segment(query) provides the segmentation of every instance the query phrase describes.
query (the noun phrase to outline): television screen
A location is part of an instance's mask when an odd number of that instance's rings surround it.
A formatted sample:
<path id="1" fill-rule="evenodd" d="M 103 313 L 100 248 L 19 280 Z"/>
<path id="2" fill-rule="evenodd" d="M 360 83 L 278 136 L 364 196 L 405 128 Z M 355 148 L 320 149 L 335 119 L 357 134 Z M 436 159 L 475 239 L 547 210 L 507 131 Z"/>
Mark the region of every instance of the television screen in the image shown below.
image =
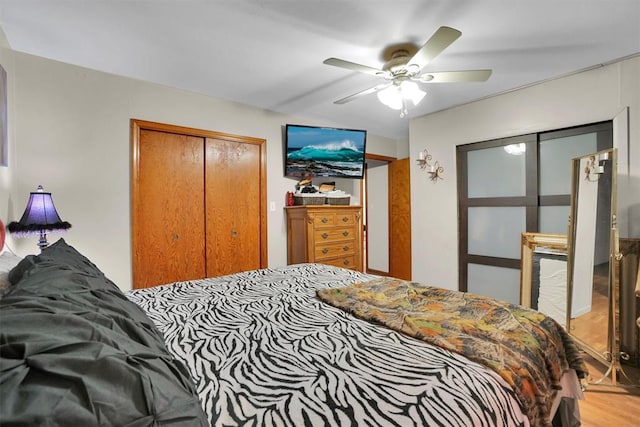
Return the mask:
<path id="1" fill-rule="evenodd" d="M 286 147 L 285 175 L 293 177 L 314 177 L 363 178 L 365 158 L 366 136 L 366 130 L 343 129 L 286 124 L 285 143 Z"/>

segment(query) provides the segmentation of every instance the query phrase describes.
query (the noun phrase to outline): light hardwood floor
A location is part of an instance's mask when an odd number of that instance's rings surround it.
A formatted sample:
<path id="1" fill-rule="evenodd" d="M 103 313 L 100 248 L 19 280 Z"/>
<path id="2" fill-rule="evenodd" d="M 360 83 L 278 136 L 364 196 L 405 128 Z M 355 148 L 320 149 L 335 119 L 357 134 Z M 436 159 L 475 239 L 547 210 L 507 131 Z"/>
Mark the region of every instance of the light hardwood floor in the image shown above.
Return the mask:
<path id="1" fill-rule="evenodd" d="M 584 392 L 585 400 L 579 402 L 582 422 L 582 426 L 587 427 L 640 427 L 640 387 L 631 388 L 623 387 L 612 387 L 609 376 L 602 381 L 602 385 L 589 384 Z M 586 361 L 593 381 L 598 380 L 606 370 L 604 366 L 585 355 Z M 618 383 L 640 385 L 640 369 L 627 366 L 623 366 L 625 373 L 629 376 L 629 380 L 623 378 Z"/>
<path id="2" fill-rule="evenodd" d="M 640 427 L 640 368 L 623 365 L 623 370 L 629 378 L 624 378 L 618 374 L 618 383 L 625 385 L 635 385 L 639 387 L 611 387 L 611 376 L 606 377 L 598 384 L 589 384 L 584 392 L 585 400 L 579 402 L 582 422 L 583 427 Z M 604 352 L 607 346 L 607 328 L 601 326 L 608 324 L 608 311 L 609 301 L 607 288 L 608 282 L 606 276 L 600 276 L 601 280 L 596 280 L 593 295 L 591 312 L 580 317 L 578 321 L 573 321 L 572 334 L 591 344 L 597 350 Z M 607 367 L 586 354 L 582 355 L 588 366 L 592 382 L 597 381 L 603 377 Z"/>

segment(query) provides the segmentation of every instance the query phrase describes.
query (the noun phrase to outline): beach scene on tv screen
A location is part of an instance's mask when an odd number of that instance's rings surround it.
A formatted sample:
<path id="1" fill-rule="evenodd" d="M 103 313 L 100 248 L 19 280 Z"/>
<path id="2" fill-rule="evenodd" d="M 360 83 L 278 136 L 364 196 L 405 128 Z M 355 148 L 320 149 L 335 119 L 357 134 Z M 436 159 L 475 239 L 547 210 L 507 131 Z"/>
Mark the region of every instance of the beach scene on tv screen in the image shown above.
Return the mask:
<path id="1" fill-rule="evenodd" d="M 348 130 L 328 128 L 298 127 L 290 126 L 287 130 L 287 143 L 286 176 L 314 176 L 358 178 L 362 177 L 364 164 L 366 132 L 358 130 Z"/>

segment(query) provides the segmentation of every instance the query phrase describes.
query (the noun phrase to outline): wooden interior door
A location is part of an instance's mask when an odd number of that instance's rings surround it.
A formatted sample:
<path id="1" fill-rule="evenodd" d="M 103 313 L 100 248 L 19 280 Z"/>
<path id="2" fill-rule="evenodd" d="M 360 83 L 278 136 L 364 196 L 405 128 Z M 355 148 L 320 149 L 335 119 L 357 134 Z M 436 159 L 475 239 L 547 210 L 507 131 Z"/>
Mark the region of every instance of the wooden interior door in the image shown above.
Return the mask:
<path id="1" fill-rule="evenodd" d="M 410 158 L 406 158 L 388 163 L 389 196 L 390 200 L 389 211 L 389 273 L 391 276 L 407 280 L 411 280 L 412 271 L 411 252 L 411 209 L 410 186 Z"/>
<path id="2" fill-rule="evenodd" d="M 205 277 L 205 249 L 203 236 L 205 228 L 203 212 L 204 206 L 204 161 L 203 138 L 144 129 L 140 129 L 132 185 L 132 219 L 133 283 L 135 288 L 149 287 L 180 280 L 185 280 Z"/>
<path id="3" fill-rule="evenodd" d="M 260 189 L 263 178 L 261 174 L 261 146 L 254 144 L 221 139 L 207 138 L 206 143 L 206 261 L 207 276 L 219 276 L 236 272 L 257 269 L 262 266 L 261 243 L 261 193 Z"/>

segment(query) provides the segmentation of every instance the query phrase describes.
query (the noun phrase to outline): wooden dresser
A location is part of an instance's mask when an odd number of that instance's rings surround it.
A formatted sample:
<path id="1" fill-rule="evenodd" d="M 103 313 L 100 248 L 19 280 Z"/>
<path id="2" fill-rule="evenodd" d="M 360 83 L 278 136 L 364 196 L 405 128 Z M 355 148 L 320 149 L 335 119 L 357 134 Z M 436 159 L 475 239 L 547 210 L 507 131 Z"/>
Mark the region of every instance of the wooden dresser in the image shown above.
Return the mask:
<path id="1" fill-rule="evenodd" d="M 285 207 L 287 222 L 288 264 L 304 263 L 306 262 L 327 264 L 362 271 L 363 267 L 362 252 L 362 210 L 361 206 L 308 205 L 306 206 L 297 206 Z"/>

